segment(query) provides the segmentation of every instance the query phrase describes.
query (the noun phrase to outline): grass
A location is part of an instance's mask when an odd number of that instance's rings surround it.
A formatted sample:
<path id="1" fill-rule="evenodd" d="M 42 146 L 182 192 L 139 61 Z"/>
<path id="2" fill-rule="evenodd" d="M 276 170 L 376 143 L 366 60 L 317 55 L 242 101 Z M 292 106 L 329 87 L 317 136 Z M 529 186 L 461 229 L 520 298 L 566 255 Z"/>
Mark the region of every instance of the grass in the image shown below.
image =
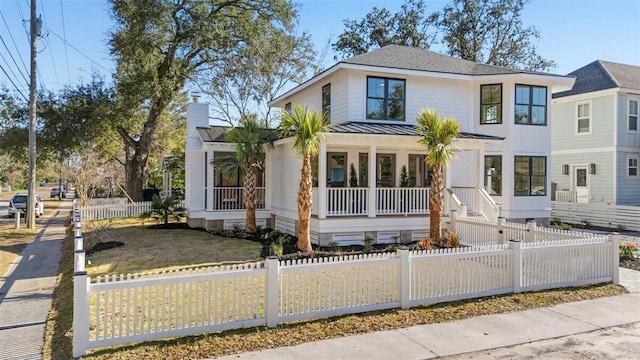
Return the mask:
<path id="1" fill-rule="evenodd" d="M 15 229 L 15 225 L 13 223 L 5 225 L 0 225 L 0 280 L 5 275 L 11 263 L 19 256 L 22 251 L 29 243 L 33 241 L 37 233 L 38 229 L 28 229 L 25 224 L 19 229 Z"/>
<path id="2" fill-rule="evenodd" d="M 173 270 L 199 266 L 210 266 L 231 263 L 247 262 L 260 260 L 261 244 L 252 241 L 226 238 L 212 235 L 206 232 L 193 230 L 151 229 L 146 226 L 141 226 L 141 219 L 119 219 L 110 226 L 105 222 L 83 223 L 84 236 L 89 244 L 101 241 L 122 241 L 124 246 L 96 253 L 88 257 L 89 264 L 86 269 L 89 276 L 94 277 L 109 274 L 122 274 L 164 270 Z M 90 228 L 97 232 L 97 238 L 90 233 Z M 90 248 L 85 242 L 85 249 Z"/>

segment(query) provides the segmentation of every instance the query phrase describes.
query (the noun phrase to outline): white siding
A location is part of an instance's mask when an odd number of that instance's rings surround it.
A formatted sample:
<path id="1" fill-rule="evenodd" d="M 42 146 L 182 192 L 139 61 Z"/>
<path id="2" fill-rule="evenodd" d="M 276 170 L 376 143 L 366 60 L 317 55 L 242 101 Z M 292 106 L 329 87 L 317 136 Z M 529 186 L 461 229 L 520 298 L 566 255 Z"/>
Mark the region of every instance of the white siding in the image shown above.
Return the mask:
<path id="1" fill-rule="evenodd" d="M 280 215 L 292 218 L 297 218 L 297 192 L 299 185 L 301 161 L 295 152 L 291 149 L 291 143 L 284 143 L 276 146 L 272 153 L 270 166 L 272 166 L 273 171 L 272 175 L 271 192 L 271 209 L 273 214 Z"/>

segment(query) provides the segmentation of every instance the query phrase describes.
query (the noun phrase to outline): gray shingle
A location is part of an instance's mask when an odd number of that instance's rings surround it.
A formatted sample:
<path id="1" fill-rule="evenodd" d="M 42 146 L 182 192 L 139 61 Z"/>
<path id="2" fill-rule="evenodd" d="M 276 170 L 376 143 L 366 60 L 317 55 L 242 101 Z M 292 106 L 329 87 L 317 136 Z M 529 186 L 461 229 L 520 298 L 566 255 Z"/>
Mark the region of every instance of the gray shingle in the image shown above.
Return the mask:
<path id="1" fill-rule="evenodd" d="M 553 94 L 553 98 L 557 98 L 590 92 L 620 87 L 640 90 L 640 67 L 598 60 L 587 65 L 568 74 L 568 75 L 577 77 L 575 83 L 572 89 L 568 91 Z"/>
<path id="2" fill-rule="evenodd" d="M 518 74 L 522 73 L 531 74 L 544 74 L 523 70 L 513 69 L 497 66 L 482 64 L 429 51 L 423 49 L 398 45 L 389 45 L 382 48 L 341 61 L 342 63 L 402 69 L 468 75 L 485 75 Z"/>

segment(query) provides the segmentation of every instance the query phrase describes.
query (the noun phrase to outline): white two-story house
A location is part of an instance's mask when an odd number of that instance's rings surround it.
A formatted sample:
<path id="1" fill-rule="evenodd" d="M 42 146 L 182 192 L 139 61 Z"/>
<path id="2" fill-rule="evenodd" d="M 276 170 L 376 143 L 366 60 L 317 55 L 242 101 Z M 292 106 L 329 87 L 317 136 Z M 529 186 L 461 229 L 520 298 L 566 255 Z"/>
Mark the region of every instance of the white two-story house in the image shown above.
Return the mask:
<path id="1" fill-rule="evenodd" d="M 603 61 L 595 61 L 569 74 L 576 77 L 575 86 L 570 90 L 553 94 L 552 107 L 552 114 L 554 121 L 554 130 L 552 136 L 552 180 L 556 187 L 556 200 L 586 203 L 609 203 L 621 205 L 640 205 L 640 172 L 639 168 L 640 154 L 639 112 L 640 96 L 640 67 Z"/>
<path id="2" fill-rule="evenodd" d="M 378 242 L 409 241 L 428 236 L 430 171 L 424 164 L 425 151 L 416 144 L 415 117 L 422 108 L 435 108 L 441 116 L 453 116 L 463 129 L 456 142 L 457 156 L 445 170 L 446 210 L 467 210 L 469 214 L 494 219 L 499 216 L 522 221 L 529 219 L 546 222 L 550 215 L 551 92 L 569 90 L 575 81 L 572 77 L 510 69 L 471 62 L 415 48 L 393 45 L 344 60 L 275 99 L 270 106 L 288 110 L 294 103 L 327 113 L 331 121 L 329 129 L 323 134 L 318 158 L 314 160 L 314 200 L 311 226 L 312 242 L 323 245 L 362 243 L 366 237 Z M 227 156 L 234 146 L 224 140 L 225 127 L 209 127 L 206 104 L 193 103 L 189 105 L 187 155 L 187 203 L 190 224 L 209 228 L 229 226 L 244 219 L 243 211 L 224 209 L 240 197 L 228 196 L 230 182 L 239 187 L 238 179 L 222 179 L 209 161 L 216 156 Z M 292 150 L 292 138 L 280 138 L 267 156 L 258 216 L 262 224 L 294 234 L 297 220 L 296 200 L 301 161 Z"/>

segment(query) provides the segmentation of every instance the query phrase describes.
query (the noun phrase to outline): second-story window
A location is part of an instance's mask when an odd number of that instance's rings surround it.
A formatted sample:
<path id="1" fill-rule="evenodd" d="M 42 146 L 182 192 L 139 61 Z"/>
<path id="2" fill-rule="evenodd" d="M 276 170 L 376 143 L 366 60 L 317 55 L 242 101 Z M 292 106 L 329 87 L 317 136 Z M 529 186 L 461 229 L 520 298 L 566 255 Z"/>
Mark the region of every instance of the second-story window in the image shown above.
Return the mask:
<path id="1" fill-rule="evenodd" d="M 637 132 L 638 130 L 638 125 L 639 105 L 638 107 L 639 101 L 637 100 L 629 100 L 628 105 L 628 131 Z"/>
<path id="2" fill-rule="evenodd" d="M 285 111 L 290 113 L 291 111 L 291 102 L 289 102 L 285 104 L 284 109 Z"/>
<path id="3" fill-rule="evenodd" d="M 576 116 L 577 126 L 576 130 L 577 134 L 591 134 L 591 115 L 590 117 L 591 111 L 591 102 L 586 102 L 577 104 L 576 111 Z"/>
<path id="4" fill-rule="evenodd" d="M 481 85 L 481 113 L 480 124 L 502 124 L 502 84 Z"/>
<path id="5" fill-rule="evenodd" d="M 382 120 L 405 120 L 405 80 L 375 77 L 367 77 L 367 105 L 366 105 L 367 119 Z"/>
<path id="6" fill-rule="evenodd" d="M 331 119 L 331 84 L 327 84 L 322 87 L 322 112 L 326 117 L 329 122 Z"/>
<path id="7" fill-rule="evenodd" d="M 546 125 L 547 101 L 547 87 L 524 85 L 516 85 L 515 90 L 515 124 L 540 125 Z"/>

